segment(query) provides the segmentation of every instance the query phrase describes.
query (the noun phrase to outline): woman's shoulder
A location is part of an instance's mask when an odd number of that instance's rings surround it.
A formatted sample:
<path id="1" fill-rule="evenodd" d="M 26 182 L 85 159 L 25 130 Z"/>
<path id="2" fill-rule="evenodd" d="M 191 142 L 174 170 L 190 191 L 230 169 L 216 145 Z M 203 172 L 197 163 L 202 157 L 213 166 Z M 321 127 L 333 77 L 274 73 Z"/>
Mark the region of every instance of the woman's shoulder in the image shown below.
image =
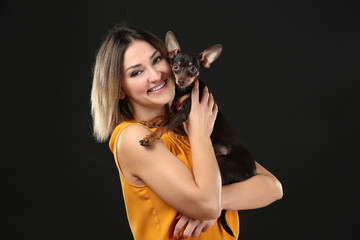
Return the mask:
<path id="1" fill-rule="evenodd" d="M 147 127 L 133 120 L 126 120 L 128 121 L 124 121 L 117 125 L 114 130 L 112 135 L 123 132 L 126 129 L 146 129 Z"/>
<path id="2" fill-rule="evenodd" d="M 121 134 L 120 135 L 121 140 L 126 140 L 123 142 L 135 142 L 139 143 L 140 138 L 141 139 L 151 132 L 148 128 L 143 125 L 139 124 L 130 124 L 123 129 Z"/>
<path id="3" fill-rule="evenodd" d="M 109 142 L 110 149 L 114 152 L 114 151 L 118 146 L 118 142 L 122 145 L 126 144 L 127 145 L 136 143 L 138 144 L 140 139 L 141 139 L 145 136 L 151 132 L 147 127 L 134 121 L 125 121 L 121 123 L 114 129 Z"/>

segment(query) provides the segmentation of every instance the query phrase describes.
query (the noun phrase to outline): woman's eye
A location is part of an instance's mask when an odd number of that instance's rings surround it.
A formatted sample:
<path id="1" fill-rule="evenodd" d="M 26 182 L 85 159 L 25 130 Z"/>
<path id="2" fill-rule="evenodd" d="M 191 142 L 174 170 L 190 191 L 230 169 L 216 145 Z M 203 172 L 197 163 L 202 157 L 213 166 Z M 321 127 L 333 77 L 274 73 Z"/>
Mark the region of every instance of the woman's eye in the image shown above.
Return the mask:
<path id="1" fill-rule="evenodd" d="M 162 60 L 162 56 L 159 56 L 155 58 L 153 62 L 156 63 L 160 62 Z"/>
<path id="2" fill-rule="evenodd" d="M 140 75 L 142 71 L 136 71 L 132 72 L 130 76 L 133 77 Z"/>

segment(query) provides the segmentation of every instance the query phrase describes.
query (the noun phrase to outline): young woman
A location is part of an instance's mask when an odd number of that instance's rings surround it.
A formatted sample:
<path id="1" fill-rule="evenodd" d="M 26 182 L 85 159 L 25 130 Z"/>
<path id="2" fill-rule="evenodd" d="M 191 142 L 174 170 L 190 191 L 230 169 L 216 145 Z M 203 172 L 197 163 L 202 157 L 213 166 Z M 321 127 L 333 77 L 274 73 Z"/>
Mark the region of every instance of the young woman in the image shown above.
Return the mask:
<path id="1" fill-rule="evenodd" d="M 98 52 L 95 65 L 91 98 L 95 137 L 101 142 L 106 141 L 111 134 L 110 144 L 119 172 L 128 219 L 135 240 L 172 239 L 182 237 L 194 239 L 234 239 L 215 222 L 223 209 L 227 209 L 227 222 L 237 237 L 239 233 L 238 210 L 260 208 L 282 197 L 281 183 L 269 172 L 256 162 L 257 174 L 248 180 L 222 187 L 220 174 L 210 138 L 218 108 L 211 94 L 205 88 L 201 101 L 198 100 L 199 91 L 196 85 L 192 93 L 192 107 L 189 119 L 184 125 L 188 137 L 169 132 L 150 147 L 141 147 L 138 141 L 155 129 L 144 127 L 141 122 L 150 120 L 159 115 L 169 115 L 169 105 L 174 97 L 174 84 L 166 50 L 161 40 L 149 32 L 129 26 L 121 26 L 113 29 L 105 39 Z"/>

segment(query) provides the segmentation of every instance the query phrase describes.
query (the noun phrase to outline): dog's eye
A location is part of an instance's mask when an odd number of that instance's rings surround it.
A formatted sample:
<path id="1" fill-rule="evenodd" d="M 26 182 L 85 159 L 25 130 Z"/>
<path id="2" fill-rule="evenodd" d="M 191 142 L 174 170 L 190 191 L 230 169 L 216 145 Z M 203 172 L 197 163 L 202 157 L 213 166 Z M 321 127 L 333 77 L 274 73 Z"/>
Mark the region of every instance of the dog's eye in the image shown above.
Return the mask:
<path id="1" fill-rule="evenodd" d="M 197 70 L 198 69 L 194 66 L 190 66 L 189 69 L 189 70 L 191 73 L 195 73 Z"/>
<path id="2" fill-rule="evenodd" d="M 180 67 L 179 66 L 178 64 L 174 64 L 173 69 L 174 71 L 178 71 Z"/>

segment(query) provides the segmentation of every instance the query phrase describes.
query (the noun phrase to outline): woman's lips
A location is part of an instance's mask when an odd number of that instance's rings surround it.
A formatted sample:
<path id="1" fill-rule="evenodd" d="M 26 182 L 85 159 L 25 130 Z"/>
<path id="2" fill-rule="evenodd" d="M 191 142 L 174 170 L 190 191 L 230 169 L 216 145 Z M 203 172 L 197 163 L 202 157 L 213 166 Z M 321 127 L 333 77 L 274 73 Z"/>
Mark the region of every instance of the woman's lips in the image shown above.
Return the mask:
<path id="1" fill-rule="evenodd" d="M 166 79 L 163 83 L 147 91 L 150 92 L 154 92 L 158 91 L 163 88 L 166 84 Z"/>

